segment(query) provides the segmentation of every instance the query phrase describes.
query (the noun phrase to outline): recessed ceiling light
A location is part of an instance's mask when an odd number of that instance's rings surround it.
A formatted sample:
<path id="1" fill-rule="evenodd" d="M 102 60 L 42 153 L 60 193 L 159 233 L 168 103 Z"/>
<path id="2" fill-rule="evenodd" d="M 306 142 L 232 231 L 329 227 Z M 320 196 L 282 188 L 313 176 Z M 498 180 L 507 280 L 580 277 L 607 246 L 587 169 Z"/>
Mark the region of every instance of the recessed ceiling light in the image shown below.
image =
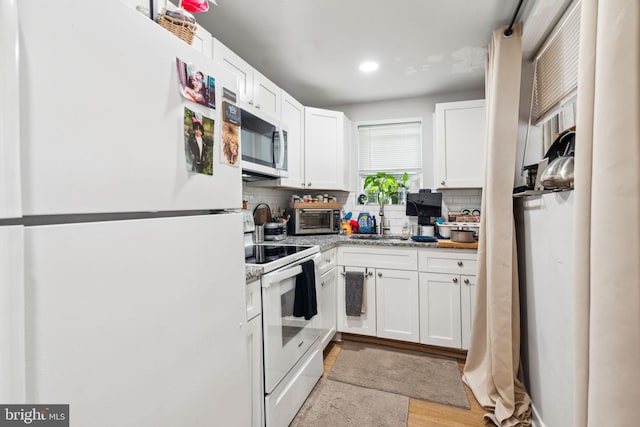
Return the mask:
<path id="1" fill-rule="evenodd" d="M 379 64 L 375 62 L 371 61 L 367 61 L 369 62 L 364 62 L 360 64 L 359 69 L 363 72 L 372 72 L 378 69 L 379 68 Z"/>

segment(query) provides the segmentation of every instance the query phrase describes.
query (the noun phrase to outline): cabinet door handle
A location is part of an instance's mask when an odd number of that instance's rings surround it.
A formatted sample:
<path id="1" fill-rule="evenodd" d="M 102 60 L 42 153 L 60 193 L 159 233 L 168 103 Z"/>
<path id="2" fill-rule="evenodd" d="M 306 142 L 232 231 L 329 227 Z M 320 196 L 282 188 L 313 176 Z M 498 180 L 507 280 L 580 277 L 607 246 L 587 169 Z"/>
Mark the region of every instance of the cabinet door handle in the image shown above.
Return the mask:
<path id="1" fill-rule="evenodd" d="M 372 273 L 371 271 L 367 273 L 367 276 L 370 277 L 373 275 L 373 271 Z"/>
<path id="2" fill-rule="evenodd" d="M 445 185 L 445 181 L 443 181 L 445 180 L 441 181 L 441 185 Z"/>
<path id="3" fill-rule="evenodd" d="M 325 283 L 326 282 L 321 282 L 321 287 L 324 287 Z"/>
<path id="4" fill-rule="evenodd" d="M 378 272 L 377 275 L 378 273 L 378 277 L 382 277 L 383 273 L 382 275 L 382 272 Z"/>
<path id="5" fill-rule="evenodd" d="M 463 262 L 462 261 L 458 261 L 457 265 L 460 267 L 464 266 L 463 265 Z"/>
<path id="6" fill-rule="evenodd" d="M 256 109 L 260 109 L 260 105 L 258 104 L 256 104 L 255 107 Z"/>
<path id="7" fill-rule="evenodd" d="M 458 278 L 454 278 L 452 279 L 453 283 L 457 283 L 458 282 Z"/>
<path id="8" fill-rule="evenodd" d="M 469 279 L 464 279 L 464 283 L 468 285 L 470 283 Z"/>
<path id="9" fill-rule="evenodd" d="M 253 100 L 251 100 L 249 101 L 248 102 L 249 105 L 253 105 Z"/>
<path id="10" fill-rule="evenodd" d="M 307 182 L 307 187 L 311 187 L 312 183 L 310 181 L 308 184 Z"/>

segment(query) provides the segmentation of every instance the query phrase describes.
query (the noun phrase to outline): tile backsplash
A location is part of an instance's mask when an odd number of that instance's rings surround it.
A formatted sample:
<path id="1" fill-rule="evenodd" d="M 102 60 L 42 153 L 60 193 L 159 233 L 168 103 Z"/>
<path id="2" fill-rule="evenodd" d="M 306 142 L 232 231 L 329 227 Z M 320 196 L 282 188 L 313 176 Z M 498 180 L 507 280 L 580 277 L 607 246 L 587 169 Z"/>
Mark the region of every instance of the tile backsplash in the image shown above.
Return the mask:
<path id="1" fill-rule="evenodd" d="M 248 201 L 247 208 L 251 211 L 260 203 L 267 203 L 270 207 L 273 214 L 277 213 L 278 209 L 288 207 L 293 194 L 302 196 L 305 190 L 285 189 L 258 186 L 247 183 L 243 183 L 243 199 Z M 442 215 L 446 218 L 447 212 L 459 212 L 465 209 L 481 209 L 482 189 L 454 189 L 442 191 Z M 344 212 L 353 212 L 354 219 L 361 212 L 367 212 L 378 217 L 378 205 L 372 204 L 363 205 L 357 204 L 357 194 L 337 191 L 327 192 L 338 197 L 338 201 L 343 205 Z M 384 207 L 385 217 L 385 222 L 390 228 L 390 234 L 400 234 L 406 218 L 405 211 L 406 205 L 388 205 Z M 408 217 L 410 224 L 417 224 L 417 217 Z"/>

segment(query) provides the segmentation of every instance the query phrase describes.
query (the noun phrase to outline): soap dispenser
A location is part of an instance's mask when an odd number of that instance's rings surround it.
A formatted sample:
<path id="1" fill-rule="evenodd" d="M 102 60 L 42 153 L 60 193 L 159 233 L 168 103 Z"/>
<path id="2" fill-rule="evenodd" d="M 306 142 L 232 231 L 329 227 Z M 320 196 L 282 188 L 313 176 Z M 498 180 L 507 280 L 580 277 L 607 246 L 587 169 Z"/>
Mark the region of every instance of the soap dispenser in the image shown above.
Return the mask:
<path id="1" fill-rule="evenodd" d="M 411 234 L 411 228 L 409 224 L 408 219 L 405 219 L 405 222 L 403 226 L 402 227 L 402 239 L 406 240 L 410 238 Z"/>

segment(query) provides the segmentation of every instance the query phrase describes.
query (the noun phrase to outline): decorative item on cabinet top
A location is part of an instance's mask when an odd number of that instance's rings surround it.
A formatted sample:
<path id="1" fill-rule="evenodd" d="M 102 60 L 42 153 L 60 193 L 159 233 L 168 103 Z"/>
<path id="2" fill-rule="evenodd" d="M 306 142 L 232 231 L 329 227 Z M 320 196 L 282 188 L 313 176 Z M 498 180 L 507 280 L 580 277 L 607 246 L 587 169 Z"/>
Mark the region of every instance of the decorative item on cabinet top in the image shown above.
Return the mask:
<path id="1" fill-rule="evenodd" d="M 197 29 L 194 16 L 182 9 L 175 11 L 165 10 L 162 13 L 158 14 L 157 21 L 158 24 L 187 43 L 191 44 Z"/>

